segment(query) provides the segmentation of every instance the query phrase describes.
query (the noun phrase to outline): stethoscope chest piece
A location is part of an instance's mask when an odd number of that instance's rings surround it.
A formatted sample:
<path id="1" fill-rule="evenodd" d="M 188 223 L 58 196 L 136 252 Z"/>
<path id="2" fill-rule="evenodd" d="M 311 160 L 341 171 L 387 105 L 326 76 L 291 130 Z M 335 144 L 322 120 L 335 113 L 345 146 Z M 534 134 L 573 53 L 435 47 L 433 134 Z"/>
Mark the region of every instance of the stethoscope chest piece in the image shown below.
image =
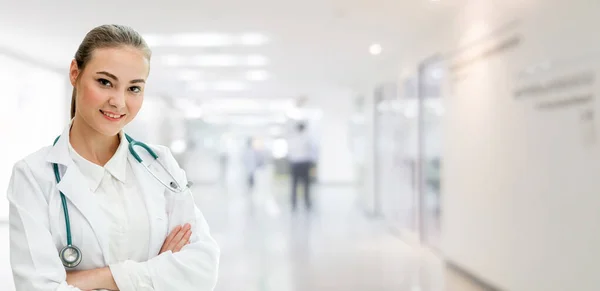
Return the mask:
<path id="1" fill-rule="evenodd" d="M 82 259 L 81 251 L 76 246 L 70 245 L 66 245 L 68 246 L 63 247 L 61 251 L 60 252 L 60 257 L 62 262 L 65 267 L 69 268 L 73 268 L 79 265 Z"/>

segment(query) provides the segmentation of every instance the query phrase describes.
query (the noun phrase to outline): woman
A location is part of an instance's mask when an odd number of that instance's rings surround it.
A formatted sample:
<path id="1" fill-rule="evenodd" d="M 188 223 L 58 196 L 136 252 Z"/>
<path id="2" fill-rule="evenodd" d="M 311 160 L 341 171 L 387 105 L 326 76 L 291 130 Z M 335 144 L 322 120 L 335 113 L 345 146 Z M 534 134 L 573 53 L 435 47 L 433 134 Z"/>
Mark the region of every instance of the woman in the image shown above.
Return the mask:
<path id="1" fill-rule="evenodd" d="M 210 235 L 207 223 L 195 205 L 190 191 L 174 192 L 152 176 L 150 171 L 163 179 L 169 179 L 169 175 L 140 147 L 134 147 L 146 164 L 151 164 L 148 170 L 130 153 L 123 127 L 134 119 L 142 105 L 146 80 L 148 76 L 151 53 L 146 43 L 139 34 L 130 28 L 117 25 L 104 25 L 90 31 L 81 44 L 70 66 L 70 81 L 74 88 L 71 105 L 71 121 L 55 143 L 43 148 L 15 164 L 8 191 L 10 228 L 11 263 L 17 291 L 52 290 L 154 290 L 158 291 L 191 290 L 213 290 L 216 283 L 220 249 Z M 175 181 L 169 185 L 187 185 L 186 176 L 166 147 L 151 146 Z M 68 231 L 73 245 L 81 251 L 81 261 L 73 263 L 58 254 L 67 244 Z M 62 195 L 64 195 L 68 217 L 64 211 Z"/>

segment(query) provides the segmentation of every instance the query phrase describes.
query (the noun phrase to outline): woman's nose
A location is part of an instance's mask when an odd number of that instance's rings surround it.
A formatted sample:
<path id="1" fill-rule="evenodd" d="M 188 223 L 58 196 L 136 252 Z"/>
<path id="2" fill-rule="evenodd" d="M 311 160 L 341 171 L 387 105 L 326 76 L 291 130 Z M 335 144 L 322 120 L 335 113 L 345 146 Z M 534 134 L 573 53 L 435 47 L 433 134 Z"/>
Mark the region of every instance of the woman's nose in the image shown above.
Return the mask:
<path id="1" fill-rule="evenodd" d="M 110 105 L 116 108 L 120 109 L 125 107 L 125 98 L 124 94 L 116 93 L 118 94 L 114 94 L 109 100 L 109 105 Z"/>

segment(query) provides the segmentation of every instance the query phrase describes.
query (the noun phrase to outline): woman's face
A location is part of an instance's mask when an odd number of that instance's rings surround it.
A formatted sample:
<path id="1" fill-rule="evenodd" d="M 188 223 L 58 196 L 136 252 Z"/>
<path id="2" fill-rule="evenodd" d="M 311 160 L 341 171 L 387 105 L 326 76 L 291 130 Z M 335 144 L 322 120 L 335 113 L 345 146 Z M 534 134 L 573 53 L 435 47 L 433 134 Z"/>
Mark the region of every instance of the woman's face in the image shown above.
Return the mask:
<path id="1" fill-rule="evenodd" d="M 102 48 L 94 50 L 91 58 L 86 65 L 83 71 L 79 70 L 75 61 L 71 62 L 70 75 L 70 80 L 77 92 L 75 118 L 79 118 L 92 129 L 104 135 L 113 136 L 119 133 L 123 127 L 133 120 L 142 106 L 144 95 L 145 83 L 149 73 L 149 62 L 141 50 L 131 47 L 118 47 L 116 48 Z"/>

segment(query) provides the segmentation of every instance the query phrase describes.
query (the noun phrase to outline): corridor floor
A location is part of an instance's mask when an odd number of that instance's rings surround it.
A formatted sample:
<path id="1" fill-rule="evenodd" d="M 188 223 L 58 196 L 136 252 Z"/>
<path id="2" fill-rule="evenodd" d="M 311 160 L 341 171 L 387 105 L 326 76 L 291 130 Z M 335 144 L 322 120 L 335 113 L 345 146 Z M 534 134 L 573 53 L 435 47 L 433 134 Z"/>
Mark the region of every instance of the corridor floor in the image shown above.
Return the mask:
<path id="1" fill-rule="evenodd" d="M 327 290 L 366 291 L 390 290 L 401 291 L 477 291 L 482 290 L 470 285 L 468 281 L 448 273 L 439 259 L 427 251 L 408 246 L 390 233 L 380 221 L 369 219 L 361 212 L 357 201 L 355 188 L 343 186 L 314 186 L 314 209 L 308 213 L 302 206 L 295 212 L 290 211 L 286 181 L 277 182 L 271 179 L 263 179 L 251 193 L 239 186 L 197 185 L 193 188 L 196 201 L 210 224 L 212 233 L 221 247 L 220 276 L 216 291 L 323 291 Z M 0 290 L 14 291 L 9 265 L 8 228 L 7 223 L 0 223 Z"/>

